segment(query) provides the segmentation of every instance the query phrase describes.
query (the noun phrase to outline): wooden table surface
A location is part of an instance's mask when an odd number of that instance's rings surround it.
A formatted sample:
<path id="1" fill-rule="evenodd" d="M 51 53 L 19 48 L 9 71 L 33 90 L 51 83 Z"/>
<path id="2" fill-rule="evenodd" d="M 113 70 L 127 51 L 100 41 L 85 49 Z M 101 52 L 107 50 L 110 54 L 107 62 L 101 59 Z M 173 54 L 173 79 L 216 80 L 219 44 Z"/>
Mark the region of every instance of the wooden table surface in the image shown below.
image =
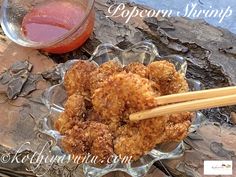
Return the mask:
<path id="1" fill-rule="evenodd" d="M 40 74 L 51 69 L 60 62 L 75 58 L 88 58 L 99 43 L 109 42 L 123 48 L 142 40 L 152 40 L 159 50 L 161 54 L 180 54 L 188 57 L 188 62 L 189 66 L 188 73 L 189 77 L 198 79 L 203 83 L 205 87 L 218 87 L 236 84 L 236 54 L 235 49 L 236 43 L 236 39 L 235 35 L 223 30 L 208 25 L 201 21 L 194 21 L 182 18 L 163 19 L 158 17 L 149 19 L 133 18 L 129 23 L 125 24 L 123 18 L 106 18 L 109 6 L 106 0 L 97 0 L 95 4 L 96 10 L 96 23 L 93 35 L 81 48 L 70 53 L 58 56 L 45 54 L 35 50 L 22 47 L 10 42 L 1 32 L 0 41 L 0 73 L 4 72 L 13 64 L 17 61 L 28 61 L 33 64 L 33 74 Z M 190 137 L 185 140 L 187 149 L 185 155 L 179 159 L 162 162 L 172 176 L 187 176 L 187 174 L 198 176 L 203 176 L 203 161 L 206 159 L 228 159 L 235 160 L 232 154 L 236 153 L 236 132 L 234 127 L 229 128 L 224 126 L 211 124 L 207 124 L 197 131 L 197 138 Z M 0 125 L 6 125 L 0 128 L 0 145 L 1 143 L 0 153 L 4 153 L 6 147 L 19 145 L 12 137 L 12 133 L 21 135 L 28 132 L 16 129 L 17 125 L 14 123 L 17 119 L 16 115 L 20 115 L 25 108 L 25 105 L 30 105 L 35 109 L 32 114 L 37 115 L 36 108 L 39 108 L 36 103 L 32 103 L 32 99 L 36 98 L 42 93 L 45 88 L 49 87 L 51 83 L 43 79 L 36 83 L 36 89 L 29 95 L 17 99 L 13 101 L 8 100 L 3 95 L 5 87 L 0 86 L 1 95 L 0 98 Z M 233 117 L 236 111 L 235 107 L 225 109 L 220 110 L 212 110 L 206 113 L 209 119 L 217 120 L 221 123 L 227 123 L 223 114 L 230 120 L 230 115 Z M 14 164 L 0 164 L 0 175 L 14 173 L 18 174 L 18 171 L 22 171 L 24 167 Z M 167 175 L 153 165 L 147 177 L 165 176 Z M 127 176 L 120 172 L 107 175 L 108 177 L 117 176 Z M 20 142 L 31 140 L 32 137 L 24 137 Z M 29 119 L 28 124 L 33 127 L 35 123 Z M 126 6 L 131 9 L 133 5 L 130 4 Z M 216 148 L 211 148 L 213 142 Z M 138 8 L 146 8 L 140 6 Z M 231 123 L 234 123 L 232 119 Z"/>

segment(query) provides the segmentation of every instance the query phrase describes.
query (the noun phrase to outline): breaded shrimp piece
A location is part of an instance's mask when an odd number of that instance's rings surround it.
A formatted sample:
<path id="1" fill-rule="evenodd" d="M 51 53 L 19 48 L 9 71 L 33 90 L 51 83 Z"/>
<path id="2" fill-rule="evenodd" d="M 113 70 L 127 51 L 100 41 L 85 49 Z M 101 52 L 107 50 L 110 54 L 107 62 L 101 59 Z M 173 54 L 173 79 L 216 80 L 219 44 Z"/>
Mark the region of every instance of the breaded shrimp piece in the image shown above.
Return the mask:
<path id="1" fill-rule="evenodd" d="M 164 89 L 164 91 L 166 94 L 170 94 L 181 93 L 187 92 L 189 91 L 189 87 L 187 82 L 183 75 L 180 73 L 175 73 L 175 74 L 168 87 L 167 85 Z"/>
<path id="2" fill-rule="evenodd" d="M 182 140 L 187 136 L 188 130 L 191 124 L 191 122 L 189 121 L 184 121 L 180 123 L 174 123 L 170 121 L 165 125 L 165 129 L 163 142 L 169 142 L 173 141 L 178 142 Z"/>
<path id="3" fill-rule="evenodd" d="M 84 119 L 84 115 L 86 112 L 84 97 L 76 93 L 69 97 L 65 104 L 65 111 L 62 113 L 61 114 L 58 119 L 55 123 L 55 128 L 62 134 L 64 134 L 66 129 L 67 130 L 70 129 L 76 122 Z"/>
<path id="4" fill-rule="evenodd" d="M 65 136 L 62 141 L 62 145 L 66 152 L 67 152 L 71 154 L 75 157 L 84 157 L 90 153 L 94 156 L 98 157 L 98 163 L 105 163 L 107 159 L 111 157 L 114 154 L 113 149 L 113 138 L 111 133 L 107 125 L 106 125 L 99 123 L 87 121 L 88 122 L 77 122 L 77 124 L 71 129 L 66 132 Z"/>
<path id="5" fill-rule="evenodd" d="M 187 82 L 182 74 L 176 71 L 175 66 L 167 61 L 158 61 L 152 63 L 148 65 L 149 78 L 159 84 L 161 88 L 162 95 L 165 95 L 177 93 L 187 92 L 189 89 Z M 165 124 L 166 129 L 165 132 L 165 141 L 177 141 L 182 139 L 187 135 L 187 131 L 190 125 L 192 114 L 188 112 L 184 112 L 186 113 L 182 113 L 169 115 L 169 119 L 166 125 Z"/>
<path id="6" fill-rule="evenodd" d="M 111 60 L 99 66 L 99 68 L 98 68 L 90 74 L 90 89 L 92 93 L 98 88 L 100 87 L 101 83 L 107 79 L 108 79 L 108 77 L 114 74 L 121 72 L 123 69 L 122 65 L 117 61 L 115 60 Z"/>
<path id="7" fill-rule="evenodd" d="M 156 61 L 151 63 L 147 66 L 148 70 L 149 79 L 150 79 L 156 82 L 166 82 L 171 81 L 176 71 L 175 68 L 175 66 L 171 63 L 167 61 Z"/>
<path id="8" fill-rule="evenodd" d="M 144 64 L 137 62 L 133 62 L 135 63 L 132 63 L 128 65 L 124 68 L 127 73 L 132 72 L 130 73 L 136 74 L 144 78 L 150 79 L 149 78 L 149 71 L 147 67 L 148 66 L 142 65 Z M 159 83 L 155 82 L 154 81 L 153 86 L 157 92 L 160 92 L 160 87 Z M 155 83 L 157 84 L 154 84 Z"/>
<path id="9" fill-rule="evenodd" d="M 85 101 L 84 97 L 79 94 L 80 93 L 76 93 L 72 95 L 71 95 L 66 102 L 64 108 L 65 106 L 65 114 L 66 114 L 70 117 L 82 117 L 82 115 L 86 112 Z"/>
<path id="10" fill-rule="evenodd" d="M 185 112 L 183 113 L 173 114 L 169 115 L 169 119 L 165 126 L 165 137 L 164 141 L 166 142 L 171 141 L 180 141 L 184 139 L 187 135 L 188 131 L 189 126 L 190 127 L 193 115 L 193 114 L 189 112 Z"/>
<path id="11" fill-rule="evenodd" d="M 114 142 L 115 153 L 123 156 L 127 156 L 132 155 L 134 160 L 136 160 L 146 153 L 153 149 L 156 145 L 162 143 L 170 141 L 179 141 L 183 139 L 187 136 L 188 129 L 190 125 L 191 118 L 192 116 L 190 112 L 183 113 L 163 116 L 145 120 L 138 121 L 136 124 L 129 122 L 124 126 L 123 126 L 118 129 L 118 133 Z M 150 79 L 154 81 L 160 85 L 162 93 L 160 94 L 168 94 L 174 92 L 174 93 L 185 92 L 188 90 L 188 86 L 185 81 L 183 77 L 175 70 L 174 65 L 170 63 L 165 61 L 152 63 L 148 66 L 149 74 Z M 141 111 L 140 107 L 133 107 L 130 111 L 130 109 L 126 107 L 127 114 L 130 115 L 131 113 Z M 149 109 L 153 106 L 146 106 L 145 109 Z"/>
<path id="12" fill-rule="evenodd" d="M 112 131 L 115 131 L 120 125 L 120 117 L 122 114 L 125 108 L 125 104 L 124 100 L 120 99 L 116 89 L 111 89 L 110 87 L 106 87 L 106 83 L 105 86 L 105 87 L 97 89 L 94 94 L 93 97 L 92 101 L 93 103 L 94 109 L 98 114 L 100 119 L 99 122 L 102 122 L 109 126 Z"/>
<path id="13" fill-rule="evenodd" d="M 90 95 L 89 81 L 90 77 L 90 73 L 96 69 L 97 67 L 94 63 L 87 61 L 80 60 L 66 73 L 64 80 L 64 85 L 69 96 L 72 95 L 77 92 L 81 94 L 82 95 L 86 95 L 84 96 Z"/>
<path id="14" fill-rule="evenodd" d="M 156 103 L 155 98 L 159 94 L 155 90 L 154 83 L 151 81 L 136 74 L 123 72 L 110 76 L 107 81 L 103 82 L 102 86 L 99 89 L 95 90 L 94 94 L 92 98 L 92 102 L 95 110 L 100 116 L 103 120 L 102 121 L 107 124 L 112 126 L 113 131 L 114 129 L 115 131 L 117 126 L 118 128 L 123 120 L 123 114 L 126 109 L 133 110 L 131 109 L 138 110 L 143 110 L 147 108 L 154 107 Z"/>
<path id="15" fill-rule="evenodd" d="M 136 74 L 137 74 L 142 77 L 144 78 L 148 78 L 148 71 L 147 67 L 143 65 L 144 64 L 137 62 L 133 62 L 135 63 L 132 63 L 126 66 L 125 69 L 126 72 L 130 72 Z"/>
<path id="16" fill-rule="evenodd" d="M 145 120 L 142 120 L 135 123 L 130 122 L 125 125 L 120 127 L 115 135 L 114 148 L 115 153 L 122 156 L 122 157 L 127 156 L 132 156 L 132 160 L 137 160 L 144 155 L 152 150 L 156 145 L 161 143 L 174 141 L 178 142 L 184 139 L 187 135 L 190 124 L 191 114 L 182 115 L 181 114 L 175 115 L 176 119 L 178 116 L 178 119 L 183 118 L 182 122 L 175 123 L 171 120 L 169 116 L 163 116 Z"/>
<path id="17" fill-rule="evenodd" d="M 138 160 L 139 158 L 147 153 L 153 149 L 156 145 L 162 142 L 163 138 L 162 134 L 164 133 L 165 128 L 165 124 L 168 119 L 167 120 L 165 116 L 161 117 L 140 121 L 136 123 L 138 124 L 127 124 L 119 128 L 117 132 L 115 141 L 114 142 L 114 149 L 116 154 L 122 156 L 120 157 L 128 156 L 132 156 L 132 160 Z"/>
<path id="18" fill-rule="evenodd" d="M 148 70 L 149 79 L 154 81 L 160 85 L 161 89 L 162 95 L 165 95 L 177 93 L 184 92 L 188 91 L 188 86 L 187 82 L 182 74 L 176 71 L 175 66 L 171 63 L 167 61 L 157 61 L 152 63 L 147 66 Z"/>

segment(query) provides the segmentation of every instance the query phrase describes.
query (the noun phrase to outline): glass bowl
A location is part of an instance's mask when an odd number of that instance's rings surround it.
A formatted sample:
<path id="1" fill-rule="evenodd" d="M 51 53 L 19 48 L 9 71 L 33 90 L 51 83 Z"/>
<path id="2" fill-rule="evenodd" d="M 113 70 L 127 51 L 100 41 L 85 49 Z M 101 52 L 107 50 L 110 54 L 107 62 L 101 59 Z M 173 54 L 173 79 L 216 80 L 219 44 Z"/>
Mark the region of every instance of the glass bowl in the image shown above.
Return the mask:
<path id="1" fill-rule="evenodd" d="M 89 37 L 93 30 L 95 18 L 94 5 L 94 0 L 3 0 L 1 11 L 1 26 L 5 34 L 14 42 L 22 46 L 38 49 L 42 49 L 48 52 L 53 53 L 65 53 L 73 50 L 81 46 Z M 27 37 L 25 35 L 22 29 L 22 25 L 25 16 L 29 13 L 35 13 L 36 11 L 40 14 L 36 14 L 42 18 L 47 18 L 44 16 L 45 10 L 40 7 L 45 7 L 48 6 L 49 11 L 53 13 L 53 11 L 60 15 L 52 17 L 57 21 L 56 23 L 63 23 L 63 21 L 74 20 L 73 23 L 68 30 L 55 38 L 46 41 L 38 42 L 31 40 Z M 83 17 L 82 19 L 74 17 L 71 11 L 64 13 L 65 9 L 59 12 L 55 8 L 55 4 L 59 3 L 64 3 L 65 6 L 71 5 L 71 7 L 81 7 L 83 10 Z M 50 22 L 46 21 L 45 24 Z M 61 25 L 63 24 L 58 24 L 58 26 Z"/>
<path id="2" fill-rule="evenodd" d="M 94 53 L 90 59 L 91 62 L 94 62 L 100 65 L 110 60 L 116 60 L 120 62 L 123 66 L 127 65 L 132 62 L 140 62 L 146 65 L 154 61 L 161 60 L 167 60 L 173 63 L 178 71 L 185 74 L 187 69 L 187 64 L 186 60 L 182 57 L 177 55 L 173 55 L 162 57 L 159 54 L 157 49 L 153 43 L 147 42 L 141 42 L 137 44 L 126 50 L 122 50 L 119 48 L 110 44 L 103 44 L 97 47 Z M 157 147 L 137 161 L 130 163 L 124 164 L 120 162 L 114 162 L 110 164 L 98 167 L 94 165 L 90 164 L 82 164 L 81 167 L 85 175 L 85 176 L 98 177 L 102 176 L 108 173 L 116 171 L 121 171 L 135 177 L 145 176 L 149 170 L 152 165 L 157 161 L 165 159 L 173 159 L 182 156 L 185 150 L 183 142 L 178 143 L 171 143 L 158 145 Z M 66 72 L 77 60 L 72 60 L 60 65 L 57 69 L 58 74 L 60 74 L 62 79 L 61 83 L 50 88 L 44 92 L 43 97 L 43 101 L 45 105 L 46 105 L 50 112 L 47 118 L 45 118 L 43 129 L 41 131 L 46 134 L 54 138 L 55 142 L 54 146 L 61 151 L 54 151 L 55 154 L 60 154 L 63 149 L 60 149 L 60 142 L 61 137 L 59 133 L 55 130 L 53 125 L 55 121 L 58 117 L 60 113 L 64 111 L 63 106 L 67 98 L 67 95 L 63 85 L 63 79 Z M 204 117 L 200 112 L 196 112 L 194 121 L 189 129 L 189 133 L 195 131 L 200 125 Z M 191 90 L 201 90 L 201 83 L 195 80 L 188 79 L 189 86 Z"/>

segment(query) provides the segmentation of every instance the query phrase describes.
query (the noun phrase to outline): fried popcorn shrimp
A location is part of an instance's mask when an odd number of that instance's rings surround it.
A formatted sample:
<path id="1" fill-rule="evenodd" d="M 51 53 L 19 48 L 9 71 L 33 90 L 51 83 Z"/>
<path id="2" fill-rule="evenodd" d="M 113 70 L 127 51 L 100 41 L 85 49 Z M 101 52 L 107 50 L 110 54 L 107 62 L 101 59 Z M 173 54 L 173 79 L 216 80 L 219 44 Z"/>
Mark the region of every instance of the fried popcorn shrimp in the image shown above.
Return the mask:
<path id="1" fill-rule="evenodd" d="M 166 94 L 170 94 L 181 93 L 188 92 L 189 90 L 188 84 L 184 77 L 181 73 L 175 73 L 175 74 L 170 84 L 168 85 L 170 86 L 166 86 L 164 90 L 164 91 Z"/>
<path id="2" fill-rule="evenodd" d="M 155 97 L 159 95 L 155 92 L 155 88 L 153 82 L 136 74 L 123 72 L 110 76 L 107 81 L 103 82 L 102 86 L 99 89 L 95 90 L 92 100 L 93 105 L 95 110 L 100 116 L 106 124 L 109 124 L 114 131 L 118 127 L 122 121 L 123 114 L 125 110 L 133 110 L 131 109 L 139 110 L 143 110 L 147 108 L 154 107 L 155 105 Z"/>
<path id="3" fill-rule="evenodd" d="M 174 66 L 173 64 L 168 62 L 169 61 L 157 61 L 152 63 L 147 66 L 148 70 L 149 76 L 150 79 L 156 82 L 164 82 L 172 80 L 173 77 L 176 71 Z"/>
<path id="4" fill-rule="evenodd" d="M 65 114 L 66 114 L 70 117 L 82 117 L 82 113 L 83 114 L 86 112 L 85 101 L 84 97 L 77 93 L 74 94 L 70 96 L 65 104 Z"/>
<path id="5" fill-rule="evenodd" d="M 86 112 L 85 102 L 84 97 L 76 93 L 69 97 L 65 104 L 65 110 L 60 116 L 58 120 L 56 121 L 55 126 L 55 127 L 59 132 L 64 133 L 66 129 L 67 130 L 70 129 L 75 123 L 76 121 L 84 119 L 83 118 L 83 114 L 87 113 Z"/>
<path id="6" fill-rule="evenodd" d="M 191 123 L 190 121 L 184 121 L 180 123 L 174 123 L 170 121 L 166 124 L 165 129 L 163 142 L 168 142 L 175 141 L 177 142 L 182 140 L 187 136 L 189 125 L 190 127 Z"/>
<path id="7" fill-rule="evenodd" d="M 118 61 L 114 60 L 111 60 L 103 64 L 98 68 L 90 74 L 90 89 L 92 93 L 98 88 L 100 87 L 101 83 L 107 79 L 110 76 L 117 73 L 121 72 L 123 70 L 122 66 Z"/>
<path id="8" fill-rule="evenodd" d="M 149 119 L 132 122 L 129 119 L 129 115 L 136 112 L 153 108 L 158 106 L 157 97 L 175 93 L 188 92 L 188 85 L 183 75 L 176 71 L 175 66 L 167 61 L 160 61 L 154 62 L 146 66 L 140 63 L 133 63 L 123 68 L 119 62 L 112 60 L 98 67 L 90 63 L 82 61 L 79 62 L 67 72 L 65 79 L 65 87 L 70 95 L 65 105 L 65 110 L 56 122 L 54 127 L 64 136 L 62 143 L 65 151 L 75 156 L 85 157 L 89 153 L 95 156 L 98 156 L 100 160 L 105 161 L 114 154 L 122 157 L 126 156 L 131 157 L 132 155 L 132 160 L 137 160 L 144 155 L 152 150 L 158 144 L 175 141 L 181 141 L 187 136 L 188 130 L 191 124 L 192 114 L 187 112 L 162 116 Z"/>
<path id="9" fill-rule="evenodd" d="M 187 135 L 188 131 L 189 126 L 190 127 L 193 115 L 189 112 L 185 112 L 185 113 L 172 114 L 170 115 L 165 127 L 165 137 L 164 141 L 166 142 L 171 141 L 180 141 L 184 139 Z"/>
<path id="10" fill-rule="evenodd" d="M 152 150 L 155 146 L 163 141 L 164 137 L 162 136 L 164 133 L 165 129 L 165 125 L 168 119 L 164 116 L 160 117 L 159 117 L 146 120 L 140 121 L 135 124 L 133 123 L 129 123 L 119 128 L 116 134 L 116 137 L 114 143 L 114 149 L 115 153 L 122 157 L 127 156 L 132 156 L 132 160 L 137 160 L 142 156 Z"/>
<path id="11" fill-rule="evenodd" d="M 177 141 L 177 142 L 183 140 L 187 135 L 188 129 L 190 125 L 190 120 L 192 116 L 190 113 L 185 113 L 181 114 L 177 114 L 172 117 L 167 116 L 163 116 L 145 120 L 139 121 L 135 123 L 130 122 L 123 126 L 119 127 L 115 135 L 114 148 L 115 153 L 123 157 L 126 156 L 132 156 L 132 160 L 138 160 L 142 156 L 149 152 L 158 144 L 166 142 Z M 175 122 L 175 118 L 181 121 Z M 180 120 L 181 117 L 184 120 Z"/>
<path id="12" fill-rule="evenodd" d="M 154 81 L 160 85 L 161 89 L 162 95 L 165 95 L 177 93 L 184 92 L 188 91 L 188 85 L 183 75 L 176 71 L 175 66 L 167 61 L 157 61 L 148 65 L 148 67 L 149 79 Z"/>
<path id="13" fill-rule="evenodd" d="M 126 72 L 130 72 L 136 74 L 137 74 L 142 77 L 145 78 L 149 77 L 148 76 L 148 71 L 147 67 L 143 65 L 144 64 L 137 62 L 133 62 L 135 63 L 132 63 L 126 66 L 125 69 Z"/>
<path id="14" fill-rule="evenodd" d="M 84 156 L 85 157 L 90 153 L 94 156 L 98 157 L 98 163 L 105 163 L 107 159 L 111 157 L 114 153 L 113 148 L 113 142 L 112 144 L 113 139 L 112 135 L 109 129 L 106 125 L 99 123 L 94 122 L 90 121 L 92 122 L 77 122 L 77 124 L 73 126 L 73 128 L 66 131 L 65 136 L 62 141 L 62 145 L 66 152 L 67 152 L 73 155 L 73 157 L 78 160 L 79 156 L 82 161 Z"/>
<path id="15" fill-rule="evenodd" d="M 90 78 L 90 73 L 96 69 L 97 67 L 94 63 L 87 61 L 79 60 L 66 74 L 64 80 L 64 84 L 67 92 L 69 96 L 74 94 L 75 93 L 79 93 L 82 95 L 89 96 L 90 94 L 89 82 Z"/>

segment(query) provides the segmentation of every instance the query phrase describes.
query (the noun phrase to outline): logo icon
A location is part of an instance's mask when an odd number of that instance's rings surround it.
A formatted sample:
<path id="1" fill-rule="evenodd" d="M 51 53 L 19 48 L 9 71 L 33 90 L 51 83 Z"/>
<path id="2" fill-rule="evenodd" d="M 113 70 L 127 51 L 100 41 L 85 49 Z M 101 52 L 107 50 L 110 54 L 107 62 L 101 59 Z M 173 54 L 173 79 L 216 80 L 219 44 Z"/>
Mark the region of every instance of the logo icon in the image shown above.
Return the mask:
<path id="1" fill-rule="evenodd" d="M 204 161 L 204 175 L 232 175 L 233 169 L 233 165 L 232 161 L 226 161 L 208 160 L 209 161 Z"/>

